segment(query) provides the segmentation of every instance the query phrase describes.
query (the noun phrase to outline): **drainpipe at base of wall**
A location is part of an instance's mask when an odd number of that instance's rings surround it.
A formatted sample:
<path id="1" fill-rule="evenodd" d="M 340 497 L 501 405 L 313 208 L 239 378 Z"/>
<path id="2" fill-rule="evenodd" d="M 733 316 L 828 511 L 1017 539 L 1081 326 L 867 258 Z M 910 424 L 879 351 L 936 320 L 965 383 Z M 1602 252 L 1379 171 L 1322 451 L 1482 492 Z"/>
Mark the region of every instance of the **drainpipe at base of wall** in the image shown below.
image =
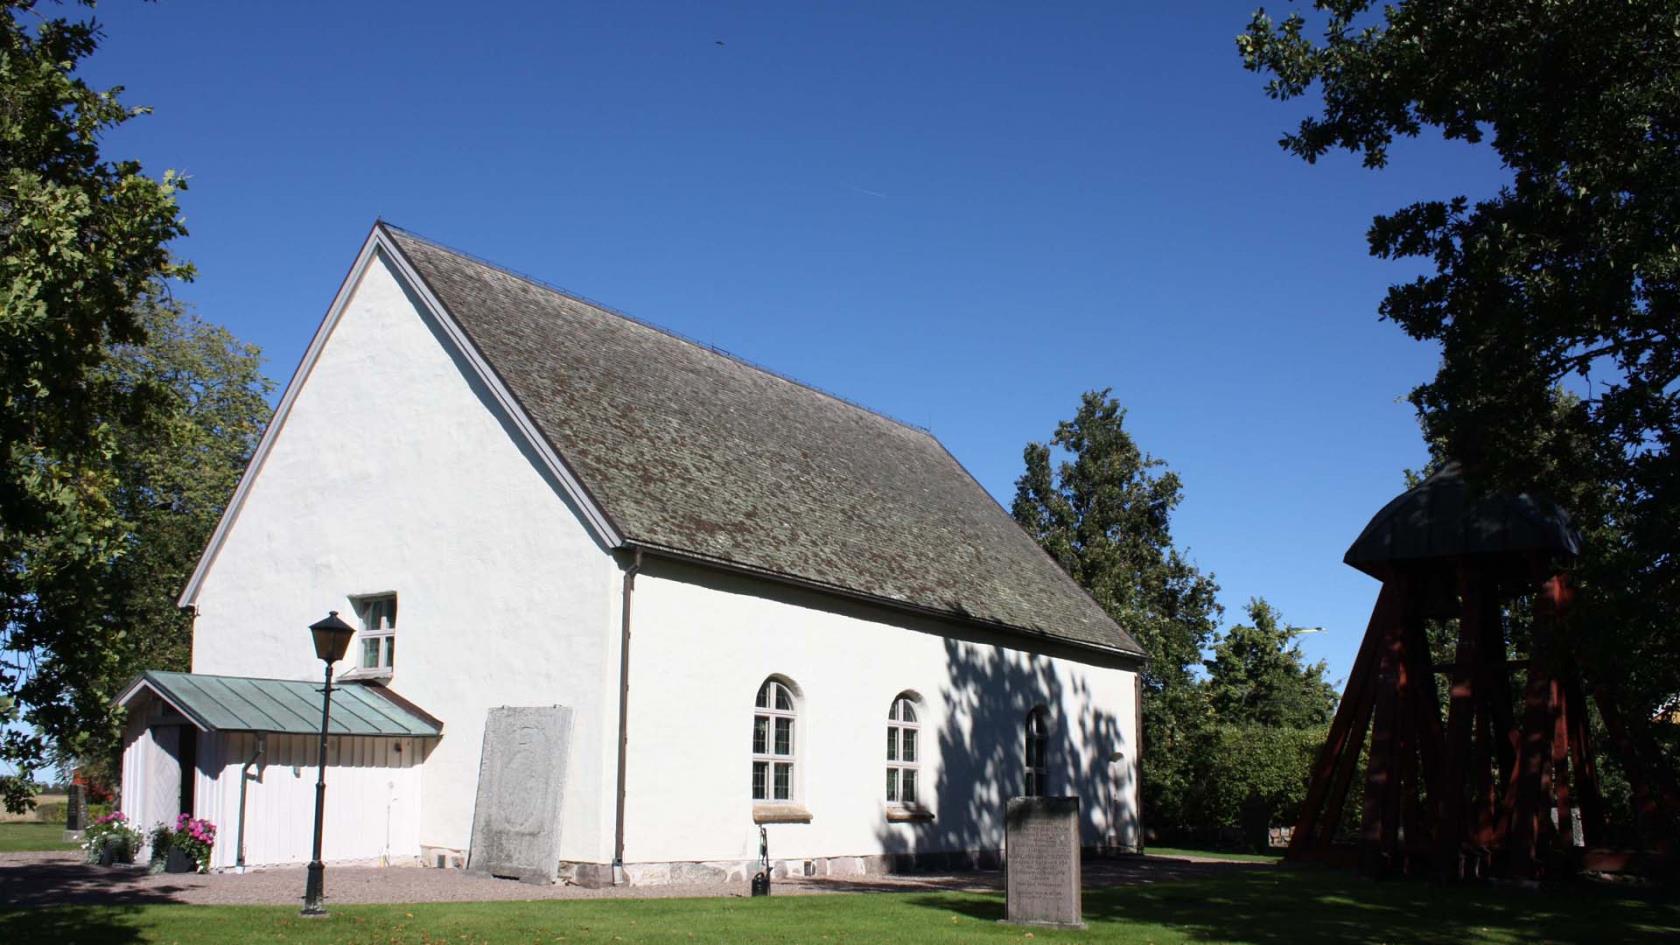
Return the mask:
<path id="1" fill-rule="evenodd" d="M 1141 667 L 1134 675 L 1134 768 L 1135 772 L 1134 781 L 1136 820 L 1136 835 L 1135 840 L 1136 852 L 1141 854 L 1146 852 L 1143 797 L 1144 758 L 1147 747 L 1144 742 L 1143 685 Z"/>
<path id="2" fill-rule="evenodd" d="M 616 886 L 624 883 L 624 846 L 627 772 L 628 716 L 628 701 L 631 631 L 631 609 L 635 578 L 641 567 L 642 551 L 636 547 L 631 561 L 624 572 L 621 612 L 621 651 L 619 683 L 615 827 L 614 850 L 612 865 L 612 884 Z"/>
<path id="3" fill-rule="evenodd" d="M 251 779 L 250 770 L 265 755 L 266 734 L 258 732 L 254 736 L 254 752 L 241 768 L 241 772 L 237 842 L 236 871 L 242 874 L 246 868 L 245 832 L 247 787 Z"/>

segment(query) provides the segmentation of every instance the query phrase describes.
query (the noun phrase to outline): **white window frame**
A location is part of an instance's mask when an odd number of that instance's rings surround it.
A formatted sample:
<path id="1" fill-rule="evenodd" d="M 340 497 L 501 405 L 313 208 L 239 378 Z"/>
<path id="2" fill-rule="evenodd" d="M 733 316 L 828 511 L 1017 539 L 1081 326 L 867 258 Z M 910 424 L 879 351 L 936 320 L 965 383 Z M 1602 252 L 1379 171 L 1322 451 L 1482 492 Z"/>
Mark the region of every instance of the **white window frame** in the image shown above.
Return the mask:
<path id="1" fill-rule="evenodd" d="M 356 642 L 354 671 L 369 674 L 385 674 L 394 672 L 394 647 L 397 628 L 398 596 L 395 591 L 353 596 L 352 601 L 361 625 Z M 388 624 L 383 627 L 370 624 L 371 610 L 389 601 Z M 368 666 L 366 660 L 366 649 L 369 642 L 376 646 L 375 666 Z"/>
<path id="2" fill-rule="evenodd" d="M 1051 727 L 1049 711 L 1045 705 L 1038 705 L 1029 712 L 1024 723 L 1024 773 L 1023 794 L 1028 797 L 1046 796 L 1049 786 L 1049 763 L 1048 759 Z"/>
<path id="3" fill-rule="evenodd" d="M 925 750 L 925 744 L 921 737 L 920 714 L 920 701 L 913 693 L 905 692 L 895 697 L 889 709 L 887 732 L 886 771 L 886 802 L 890 807 L 913 809 L 922 807 L 920 797 L 924 784 L 920 776 L 921 760 Z"/>
<path id="4" fill-rule="evenodd" d="M 764 681 L 755 695 L 753 715 L 752 770 L 750 793 L 755 804 L 795 804 L 799 798 L 798 786 L 800 735 L 798 723 L 799 695 L 791 681 L 779 676 L 771 676 Z M 777 736 L 784 730 L 788 736 L 785 751 Z M 759 739 L 761 730 L 763 734 L 762 744 Z M 762 782 L 759 774 L 763 770 Z"/>

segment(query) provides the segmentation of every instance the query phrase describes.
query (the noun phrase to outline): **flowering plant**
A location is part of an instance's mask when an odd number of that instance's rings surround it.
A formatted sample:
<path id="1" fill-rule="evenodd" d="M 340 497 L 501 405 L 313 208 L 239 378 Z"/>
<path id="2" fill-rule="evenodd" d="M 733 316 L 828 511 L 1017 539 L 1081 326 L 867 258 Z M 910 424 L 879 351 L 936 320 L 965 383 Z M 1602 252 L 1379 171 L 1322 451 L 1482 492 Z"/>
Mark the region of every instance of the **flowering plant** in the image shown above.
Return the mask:
<path id="1" fill-rule="evenodd" d="M 128 823 L 126 815 L 119 811 L 98 818 L 84 832 L 83 848 L 88 862 L 133 862 L 143 839 L 140 831 Z"/>
<path id="2" fill-rule="evenodd" d="M 192 818 L 189 814 L 181 814 L 177 821 L 173 830 L 172 844 L 195 862 L 199 872 L 208 872 L 216 831 L 215 825 L 208 820 Z"/>
<path id="3" fill-rule="evenodd" d="M 164 872 L 168 854 L 174 843 L 174 831 L 166 824 L 160 822 L 154 825 L 148 832 L 148 837 L 150 852 L 150 872 L 155 874 Z"/>

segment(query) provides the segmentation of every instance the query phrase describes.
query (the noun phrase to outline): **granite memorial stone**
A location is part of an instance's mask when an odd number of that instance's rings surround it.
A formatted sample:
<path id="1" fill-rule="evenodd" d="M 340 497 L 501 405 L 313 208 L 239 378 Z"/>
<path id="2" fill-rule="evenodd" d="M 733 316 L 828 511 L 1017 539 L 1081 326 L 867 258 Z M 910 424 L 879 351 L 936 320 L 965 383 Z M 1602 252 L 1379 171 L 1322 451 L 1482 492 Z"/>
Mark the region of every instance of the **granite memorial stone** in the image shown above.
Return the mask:
<path id="1" fill-rule="evenodd" d="M 568 706 L 500 707 L 489 709 L 486 721 L 468 861 L 468 870 L 535 883 L 554 883 L 558 877 L 561 823 L 573 714 Z"/>
<path id="2" fill-rule="evenodd" d="M 1006 923 L 1083 930 L 1078 797 L 1018 797 L 1007 801 L 1005 845 L 1006 893 Z"/>
<path id="3" fill-rule="evenodd" d="M 71 784 L 67 791 L 65 834 L 64 838 L 67 843 L 81 840 L 88 825 L 88 806 L 86 788 L 80 784 Z"/>

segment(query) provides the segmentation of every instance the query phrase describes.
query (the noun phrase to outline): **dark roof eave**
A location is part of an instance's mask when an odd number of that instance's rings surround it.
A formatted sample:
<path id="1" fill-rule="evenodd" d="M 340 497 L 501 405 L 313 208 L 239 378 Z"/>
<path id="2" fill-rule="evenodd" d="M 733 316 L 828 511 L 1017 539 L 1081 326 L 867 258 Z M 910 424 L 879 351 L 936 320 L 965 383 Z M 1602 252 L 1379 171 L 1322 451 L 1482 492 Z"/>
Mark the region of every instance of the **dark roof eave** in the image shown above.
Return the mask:
<path id="1" fill-rule="evenodd" d="M 441 737 L 444 727 L 444 722 L 383 684 L 360 683 L 370 692 L 375 694 L 434 728 L 435 735 L 429 737 Z"/>
<path id="2" fill-rule="evenodd" d="M 878 605 L 900 611 L 1022 636 L 1044 642 L 1090 652 L 1132 663 L 1138 669 L 1150 663 L 1147 654 L 1074 639 L 1033 628 L 1023 627 L 874 594 L 683 549 L 627 537 L 621 547 L 676 561 L 699 565 L 770 580 L 784 584 Z"/>

